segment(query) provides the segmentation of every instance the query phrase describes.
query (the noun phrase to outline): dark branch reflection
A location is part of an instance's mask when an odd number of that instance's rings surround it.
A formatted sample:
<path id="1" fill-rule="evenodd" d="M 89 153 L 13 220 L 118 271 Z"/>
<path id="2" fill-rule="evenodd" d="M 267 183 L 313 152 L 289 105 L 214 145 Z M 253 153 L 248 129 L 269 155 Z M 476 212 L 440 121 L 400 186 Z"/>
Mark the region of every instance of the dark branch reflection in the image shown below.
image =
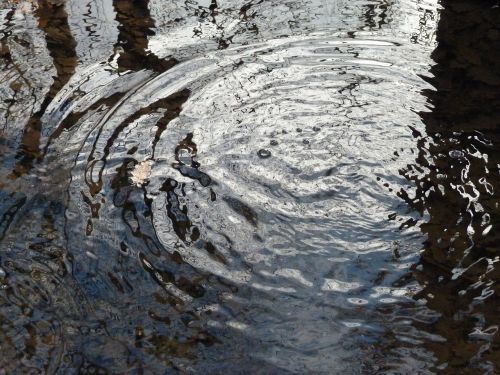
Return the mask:
<path id="1" fill-rule="evenodd" d="M 114 0 L 113 3 L 116 13 L 116 19 L 119 24 L 119 34 L 117 46 L 121 47 L 123 50 L 118 60 L 118 64 L 121 70 L 133 70 L 150 69 L 158 72 L 162 72 L 172 67 L 177 61 L 174 59 L 160 59 L 148 50 L 148 37 L 154 34 L 154 21 L 151 16 L 149 9 L 149 0 Z"/>
<path id="2" fill-rule="evenodd" d="M 76 43 L 72 35 L 68 22 L 68 16 L 63 2 L 59 1 L 43 0 L 39 0 L 37 6 L 35 14 L 38 19 L 39 28 L 44 32 L 46 43 L 56 71 L 56 76 L 52 78 L 54 80 L 40 108 L 29 120 L 24 131 L 21 146 L 17 158 L 19 160 L 13 172 L 13 177 L 21 175 L 30 170 L 34 160 L 40 156 L 40 137 L 42 125 L 41 119 L 48 106 L 58 93 L 68 82 L 73 75 L 78 62 L 76 51 Z"/>
<path id="3" fill-rule="evenodd" d="M 498 262 L 498 245 L 500 241 L 500 210 L 498 166 L 500 162 L 500 136 L 498 132 L 500 121 L 500 36 L 498 26 L 500 22 L 500 9 L 497 1 L 466 1 L 444 0 L 437 36 L 439 45 L 432 56 L 437 64 L 432 70 L 434 76 L 430 81 L 436 90 L 426 92 L 432 111 L 420 114 L 426 126 L 427 136 L 419 139 L 419 155 L 415 165 L 409 165 L 403 174 L 417 185 L 416 197 L 403 197 L 422 213 L 428 212 L 428 222 L 421 227 L 428 239 L 420 263 L 415 269 L 415 275 L 424 289 L 415 297 L 426 301 L 429 307 L 440 315 L 431 325 L 420 325 L 419 329 L 441 337 L 447 341 L 426 340 L 426 347 L 432 351 L 438 359 L 437 370 L 441 373 L 460 374 L 495 373 L 500 369 L 499 338 L 497 332 L 499 327 L 500 269 Z"/>

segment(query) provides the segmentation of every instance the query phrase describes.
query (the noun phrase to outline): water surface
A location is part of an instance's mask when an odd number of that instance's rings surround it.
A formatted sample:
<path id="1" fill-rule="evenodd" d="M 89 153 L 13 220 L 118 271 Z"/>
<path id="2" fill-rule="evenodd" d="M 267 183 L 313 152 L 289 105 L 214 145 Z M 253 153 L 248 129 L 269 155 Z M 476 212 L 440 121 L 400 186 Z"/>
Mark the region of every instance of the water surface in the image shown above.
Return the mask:
<path id="1" fill-rule="evenodd" d="M 494 374 L 499 371 L 497 244 L 499 155 L 497 151 L 499 108 L 499 9 L 498 2 L 411 0 L 302 1 L 20 0 L 0 4 L 0 151 L 0 328 L 1 368 L 4 373 L 271 374 L 457 374 Z"/>

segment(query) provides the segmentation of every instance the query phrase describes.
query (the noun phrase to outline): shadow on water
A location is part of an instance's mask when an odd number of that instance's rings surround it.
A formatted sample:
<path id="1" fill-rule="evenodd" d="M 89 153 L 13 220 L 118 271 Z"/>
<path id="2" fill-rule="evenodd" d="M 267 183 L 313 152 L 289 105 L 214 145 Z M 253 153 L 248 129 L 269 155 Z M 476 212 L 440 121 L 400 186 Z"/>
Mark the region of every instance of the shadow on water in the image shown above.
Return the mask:
<path id="1" fill-rule="evenodd" d="M 500 326 L 500 267 L 499 263 L 500 225 L 499 191 L 500 135 L 500 9 L 498 1 L 444 1 L 437 32 L 438 45 L 432 56 L 436 63 L 432 70 L 433 76 L 429 81 L 436 89 L 425 91 L 431 110 L 421 113 L 427 135 L 418 134 L 419 154 L 416 163 L 407 167 L 402 173 L 417 186 L 415 195 L 401 194 L 409 204 L 428 218 L 421 228 L 427 239 L 420 263 L 412 271 L 423 288 L 414 298 L 425 302 L 436 315 L 430 324 L 414 324 L 417 328 L 438 339 L 424 340 L 426 346 L 437 358 L 436 372 L 450 374 L 498 373 L 500 367 L 500 337 L 498 333 Z"/>

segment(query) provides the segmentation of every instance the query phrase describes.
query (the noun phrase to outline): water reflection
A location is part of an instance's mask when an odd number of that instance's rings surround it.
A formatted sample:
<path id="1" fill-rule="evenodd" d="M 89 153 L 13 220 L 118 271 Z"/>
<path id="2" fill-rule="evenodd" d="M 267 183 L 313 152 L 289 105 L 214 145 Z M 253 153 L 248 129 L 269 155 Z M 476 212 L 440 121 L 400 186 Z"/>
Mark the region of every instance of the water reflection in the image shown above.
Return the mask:
<path id="1" fill-rule="evenodd" d="M 421 227 L 427 238 L 426 247 L 421 261 L 413 273 L 423 288 L 415 298 L 426 303 L 436 314 L 430 325 L 416 324 L 418 328 L 442 339 L 433 341 L 424 340 L 425 346 L 434 352 L 438 360 L 436 369 L 446 373 L 496 373 L 500 362 L 496 349 L 498 342 L 498 311 L 497 307 L 498 253 L 498 151 L 499 85 L 498 48 L 491 47 L 499 41 L 496 26 L 500 20 L 497 2 L 444 1 L 437 36 L 439 45 L 432 55 L 437 64 L 432 70 L 434 76 L 430 81 L 436 89 L 426 92 L 432 109 L 421 114 L 426 126 L 426 134 L 419 134 L 419 154 L 416 162 L 405 169 L 404 173 L 416 186 L 415 193 L 405 197 L 410 204 L 429 218 Z"/>
<path id="2" fill-rule="evenodd" d="M 466 361 L 474 369 L 494 367 L 494 307 L 490 304 L 495 257 L 476 253 L 495 232 L 494 218 L 494 132 L 486 128 L 478 91 L 492 98 L 496 90 L 473 84 L 460 113 L 452 108 L 458 88 L 448 82 L 468 83 L 468 75 L 445 55 L 455 47 L 474 68 L 475 82 L 495 82 L 464 49 L 453 34 L 465 13 L 479 10 L 445 8 L 439 27 L 440 46 L 434 52 L 437 67 L 431 68 L 439 11 L 436 1 L 325 1 L 321 0 L 267 1 L 88 1 L 81 3 L 48 0 L 5 7 L 2 43 L 2 94 L 11 99 L 3 137 L 7 150 L 21 148 L 22 157 L 7 152 L 2 158 L 2 176 L 7 176 L 15 163 L 18 179 L 2 181 L 0 196 L 0 303 L 2 366 L 9 373 L 234 373 L 425 373 L 456 370 Z M 47 43 L 36 55 L 55 80 L 44 79 L 29 53 L 17 54 L 15 34 L 29 46 L 41 36 Z M 22 100 L 30 105 L 37 121 L 11 120 Z M 485 5 L 481 33 L 496 35 L 489 27 L 494 16 Z M 36 130 L 36 142 L 23 133 L 25 126 Z M 463 118 L 476 132 L 463 131 Z M 467 331 L 468 339 L 451 335 Z M 455 288 L 470 289 L 453 296 Z M 493 240 L 483 250 L 494 249 Z"/>
<path id="3" fill-rule="evenodd" d="M 126 70 L 149 69 L 162 72 L 173 66 L 176 61 L 175 59 L 163 60 L 158 58 L 148 50 L 148 37 L 154 34 L 154 22 L 150 15 L 149 8 L 149 0 L 130 1 L 124 0 L 114 0 L 113 5 L 115 9 L 119 33 L 117 46 L 123 50 L 118 59 L 118 64 L 121 70 Z"/>
<path id="4" fill-rule="evenodd" d="M 77 43 L 76 49 L 80 66 L 85 66 L 98 61 L 106 60 L 112 52 L 118 37 L 118 32 L 116 18 L 112 0 L 68 0 L 65 4 L 68 15 L 68 22 L 75 40 Z"/>
<path id="5" fill-rule="evenodd" d="M 50 103 L 66 84 L 74 73 L 77 62 L 76 52 L 75 50 L 76 44 L 70 31 L 67 18 L 67 14 L 63 3 L 46 0 L 39 0 L 34 14 L 38 19 L 38 26 L 44 32 L 46 45 L 56 71 L 56 76 L 53 77 L 53 82 L 39 108 L 30 118 L 27 123 L 23 133 L 20 148 L 17 157 L 18 161 L 12 173 L 12 177 L 16 177 L 25 173 L 31 168 L 34 160 L 40 156 L 40 134 L 42 130 L 42 117 L 45 113 Z"/>

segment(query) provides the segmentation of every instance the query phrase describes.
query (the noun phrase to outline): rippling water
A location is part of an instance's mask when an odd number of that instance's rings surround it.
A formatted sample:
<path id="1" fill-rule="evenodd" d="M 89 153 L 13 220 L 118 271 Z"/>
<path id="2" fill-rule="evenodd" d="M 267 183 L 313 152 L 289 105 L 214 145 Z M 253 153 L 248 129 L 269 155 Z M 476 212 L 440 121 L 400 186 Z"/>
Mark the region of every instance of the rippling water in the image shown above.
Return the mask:
<path id="1" fill-rule="evenodd" d="M 493 374 L 500 371 L 498 324 L 498 221 L 500 70 L 500 8 L 497 1 L 377 0 L 206 1 L 124 0 L 10 0 L 0 4 L 0 163 L 0 373 L 275 374 L 417 374 Z"/>

